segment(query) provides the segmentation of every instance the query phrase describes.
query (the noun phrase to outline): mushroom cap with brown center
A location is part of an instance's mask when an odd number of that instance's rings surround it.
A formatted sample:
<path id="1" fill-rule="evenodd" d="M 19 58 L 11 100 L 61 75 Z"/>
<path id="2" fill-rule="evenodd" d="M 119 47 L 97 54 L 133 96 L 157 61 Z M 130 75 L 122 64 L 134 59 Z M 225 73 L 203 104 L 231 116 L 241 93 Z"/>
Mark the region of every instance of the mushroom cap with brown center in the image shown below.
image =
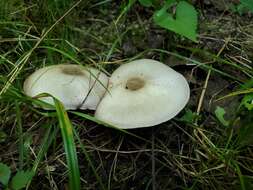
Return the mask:
<path id="1" fill-rule="evenodd" d="M 93 110 L 96 109 L 98 103 L 105 93 L 108 81 L 108 78 L 105 74 L 94 68 L 86 68 L 80 65 L 64 64 L 59 65 L 54 65 L 45 67 L 38 70 L 33 73 L 25 80 L 24 85 L 24 91 L 26 95 L 33 97 L 39 94 L 44 93 L 48 93 L 52 95 L 61 101 L 64 105 L 66 109 L 89 109 Z M 52 97 L 44 97 L 39 99 L 51 104 L 54 104 Z"/>
<path id="2" fill-rule="evenodd" d="M 99 104 L 95 113 L 95 117 L 102 121 L 120 128 L 125 129 L 154 126 L 170 119 L 177 115 L 185 106 L 189 99 L 190 95 L 190 91 L 189 86 L 186 80 L 182 75 L 163 63 L 149 59 L 141 59 L 123 65 L 114 71 L 109 81 L 108 90 Z"/>

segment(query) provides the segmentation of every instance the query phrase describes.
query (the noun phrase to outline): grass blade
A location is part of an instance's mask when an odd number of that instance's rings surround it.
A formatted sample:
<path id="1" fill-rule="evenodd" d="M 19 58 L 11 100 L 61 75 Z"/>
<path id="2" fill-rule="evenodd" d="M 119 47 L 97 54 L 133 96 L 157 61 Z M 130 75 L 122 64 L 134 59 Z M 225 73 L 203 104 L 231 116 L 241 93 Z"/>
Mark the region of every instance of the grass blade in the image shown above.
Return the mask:
<path id="1" fill-rule="evenodd" d="M 65 148 L 67 162 L 69 169 L 69 185 L 71 190 L 80 190 L 80 175 L 78 162 L 73 132 L 72 125 L 65 110 L 63 105 L 60 101 L 55 98 L 54 99 L 55 105 L 58 118 L 60 126 L 60 128 L 64 144 L 64 150 Z"/>
<path id="2" fill-rule="evenodd" d="M 41 161 L 43 157 L 47 151 L 52 142 L 56 137 L 57 131 L 58 133 L 58 128 L 54 128 L 53 127 L 52 125 L 48 126 L 44 126 L 48 128 L 43 139 L 42 143 L 40 147 L 40 151 L 39 151 L 37 156 L 36 159 L 33 164 L 32 171 L 35 173 L 37 169 L 39 164 Z M 52 131 L 52 127 L 53 129 Z"/>
<path id="3" fill-rule="evenodd" d="M 152 143 L 148 140 L 135 134 L 123 129 L 121 129 L 117 127 L 111 125 L 99 120 L 96 118 L 87 114 L 85 114 L 80 112 L 74 111 L 72 111 L 70 112 L 78 116 L 88 120 L 91 121 L 92 121 L 98 124 L 102 125 L 106 127 L 115 129 L 122 132 L 124 134 L 130 135 L 137 138 L 138 139 L 143 140 L 143 141 L 151 144 Z"/>
<path id="4" fill-rule="evenodd" d="M 105 190 L 106 189 L 103 183 L 102 182 L 101 178 L 99 176 L 96 171 L 96 169 L 93 164 L 91 159 L 90 158 L 90 157 L 85 147 L 81 141 L 81 138 L 80 140 L 79 136 L 75 130 L 73 128 L 74 132 L 74 133 L 80 145 L 80 147 L 82 150 L 85 156 L 85 157 L 89 164 L 99 184 L 102 190 Z"/>
<path id="5" fill-rule="evenodd" d="M 24 165 L 24 141 L 23 134 L 24 136 L 23 132 L 22 123 L 21 117 L 22 119 L 20 108 L 18 103 L 16 100 L 15 105 L 16 105 L 17 125 L 18 129 L 19 145 L 19 169 L 22 170 Z"/>
<path id="6" fill-rule="evenodd" d="M 43 126 L 48 128 L 43 139 L 40 148 L 39 146 L 39 151 L 37 156 L 33 164 L 32 171 L 34 174 L 35 175 L 38 168 L 39 164 L 42 160 L 43 157 L 46 153 L 54 138 L 55 138 L 58 131 L 58 128 L 54 128 L 52 132 L 52 125 L 48 125 L 50 126 Z M 26 185 L 26 189 L 29 189 L 29 187 L 31 183 L 31 181 Z"/>

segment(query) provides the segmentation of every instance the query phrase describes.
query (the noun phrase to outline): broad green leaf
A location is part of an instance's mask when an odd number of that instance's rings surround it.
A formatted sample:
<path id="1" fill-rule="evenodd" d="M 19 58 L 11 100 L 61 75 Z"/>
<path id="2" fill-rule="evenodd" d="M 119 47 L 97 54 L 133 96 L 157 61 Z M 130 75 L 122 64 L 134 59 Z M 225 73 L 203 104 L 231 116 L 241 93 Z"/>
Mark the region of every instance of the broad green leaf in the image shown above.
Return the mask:
<path id="1" fill-rule="evenodd" d="M 244 6 L 246 5 L 240 4 L 236 6 L 235 5 L 234 12 L 238 11 L 237 12 L 240 14 L 238 15 L 243 15 L 241 14 L 245 13 L 245 11 L 249 10 Z M 233 10 L 233 9 L 232 8 L 232 10 Z"/>
<path id="2" fill-rule="evenodd" d="M 229 127 L 229 121 L 225 120 L 224 117 L 225 113 L 226 113 L 224 109 L 218 106 L 217 107 L 215 111 L 215 114 L 217 118 L 223 125 L 227 127 L 228 125 Z"/>
<path id="3" fill-rule="evenodd" d="M 197 42 L 197 35 L 196 31 L 197 27 L 197 12 L 194 7 L 190 4 L 184 1 L 182 1 L 177 4 L 175 18 L 173 18 L 173 15 L 168 13 L 167 9 L 171 6 L 165 3 L 164 7 L 161 9 L 155 12 L 154 17 L 153 15 L 154 21 L 155 23 L 162 27 L 177 33 L 195 42 Z"/>
<path id="4" fill-rule="evenodd" d="M 241 0 L 241 2 L 240 0 L 241 4 L 247 8 L 252 12 L 253 12 L 253 0 Z"/>
<path id="5" fill-rule="evenodd" d="M 18 171 L 14 177 L 13 177 L 11 182 L 11 186 L 13 190 L 19 190 L 25 187 L 26 187 L 27 183 L 31 180 L 34 175 L 35 174 L 31 171 Z"/>
<path id="6" fill-rule="evenodd" d="M 249 94 L 245 95 L 241 102 L 240 107 L 243 106 L 245 106 L 248 110 L 252 110 L 253 108 L 253 94 Z"/>
<path id="7" fill-rule="evenodd" d="M 152 6 L 152 0 L 139 0 L 139 3 L 143 6 L 148 7 Z"/>
<path id="8" fill-rule="evenodd" d="M 181 121 L 189 123 L 193 123 L 196 119 L 198 116 L 198 115 L 190 110 L 186 110 L 185 114 L 180 118 L 180 122 Z"/>
<path id="9" fill-rule="evenodd" d="M 10 168 L 6 165 L 2 163 L 0 163 L 0 182 L 4 185 L 6 186 L 8 183 L 10 178 L 11 172 Z"/>

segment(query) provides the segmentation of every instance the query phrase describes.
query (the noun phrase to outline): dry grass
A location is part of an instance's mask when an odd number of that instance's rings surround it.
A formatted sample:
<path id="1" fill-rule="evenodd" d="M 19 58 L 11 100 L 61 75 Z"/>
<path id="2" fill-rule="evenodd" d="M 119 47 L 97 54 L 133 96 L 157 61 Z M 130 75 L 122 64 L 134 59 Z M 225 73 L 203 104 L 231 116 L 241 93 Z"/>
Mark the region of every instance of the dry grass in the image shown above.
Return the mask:
<path id="1" fill-rule="evenodd" d="M 191 85 L 191 99 L 186 109 L 174 119 L 155 127 L 128 131 L 130 134 L 100 125 L 90 117 L 94 113 L 86 111 L 83 117 L 72 112 L 67 113 L 76 133 L 75 139 L 80 173 L 81 189 L 226 189 L 252 189 L 253 184 L 252 115 L 252 111 L 240 105 L 245 94 L 235 96 L 217 101 L 217 99 L 238 90 L 252 89 L 253 32 L 252 15 L 248 14 L 240 15 L 229 10 L 219 10 L 212 4 L 196 4 L 197 8 L 203 12 L 199 14 L 199 43 L 195 44 L 172 33 L 155 26 L 150 18 L 152 11 L 136 4 L 126 13 L 119 17 L 128 2 L 105 1 L 89 2 L 83 1 L 75 8 L 71 0 L 57 1 L 42 0 L 38 2 L 9 0 L 8 4 L 1 0 L 0 15 L 0 84 L 1 89 L 0 104 L 0 161 L 10 166 L 14 175 L 18 169 L 34 169 L 36 173 L 28 189 L 66 189 L 69 182 L 66 155 L 58 126 L 58 117 L 52 112 L 33 107 L 34 101 L 23 95 L 22 84 L 25 78 L 36 69 L 52 64 L 69 63 L 76 61 L 84 65 L 91 65 L 105 69 L 109 74 L 120 64 L 137 57 L 159 59 L 185 75 Z M 226 112 L 225 119 L 231 121 L 228 127 L 222 125 L 215 115 L 216 106 L 222 106 Z"/>

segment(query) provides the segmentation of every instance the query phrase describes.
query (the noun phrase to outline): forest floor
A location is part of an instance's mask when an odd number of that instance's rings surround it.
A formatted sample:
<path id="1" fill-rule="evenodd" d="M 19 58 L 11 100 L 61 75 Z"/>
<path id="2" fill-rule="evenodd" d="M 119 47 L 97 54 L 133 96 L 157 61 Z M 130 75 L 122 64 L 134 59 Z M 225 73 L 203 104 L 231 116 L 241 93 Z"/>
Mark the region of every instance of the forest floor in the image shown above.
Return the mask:
<path id="1" fill-rule="evenodd" d="M 84 118 L 69 111 L 68 116 L 75 131 L 75 139 L 81 183 L 81 189 L 129 189 L 133 190 L 150 189 L 164 190 L 175 189 L 253 189 L 253 94 L 253 21 L 253 14 L 248 11 L 242 12 L 236 9 L 239 1 L 219 0 L 191 1 L 198 12 L 198 43 L 193 42 L 179 35 L 155 25 L 152 18 L 155 9 L 141 6 L 137 1 L 127 9 L 128 1 L 82 1 L 72 9 L 74 2 L 70 0 L 55 1 L 45 0 L 38 1 L 26 0 L 0 0 L 0 7 L 0 162 L 9 166 L 13 177 L 17 171 L 34 170 L 34 175 L 26 189 L 60 190 L 68 188 L 69 179 L 65 149 L 59 125 L 59 117 L 52 111 L 46 111 L 33 106 L 33 101 L 23 94 L 23 85 L 24 79 L 37 69 L 54 64 L 72 63 L 76 60 L 83 65 L 88 65 L 105 69 L 109 74 L 121 64 L 133 59 L 142 58 L 150 58 L 161 61 L 184 75 L 188 81 L 191 89 L 191 98 L 185 109 L 173 119 L 154 127 L 131 130 L 126 132 L 106 127 L 92 121 L 93 111 L 77 111 L 92 117 Z"/>

